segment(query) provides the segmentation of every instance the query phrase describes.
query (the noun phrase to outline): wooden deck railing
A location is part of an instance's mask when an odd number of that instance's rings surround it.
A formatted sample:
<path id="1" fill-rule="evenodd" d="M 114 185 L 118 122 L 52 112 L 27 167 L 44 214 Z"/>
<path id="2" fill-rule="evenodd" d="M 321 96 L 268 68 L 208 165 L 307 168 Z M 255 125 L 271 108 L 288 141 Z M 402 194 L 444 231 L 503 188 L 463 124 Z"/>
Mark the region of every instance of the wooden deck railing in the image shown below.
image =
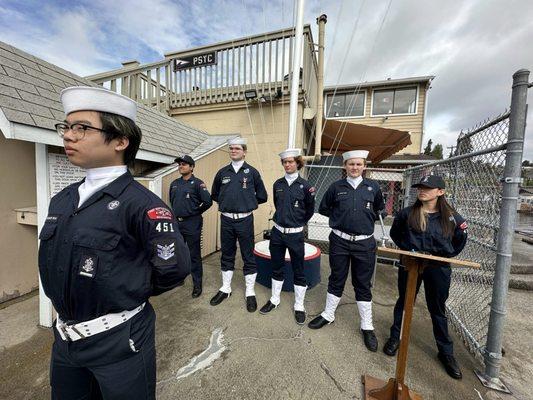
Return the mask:
<path id="1" fill-rule="evenodd" d="M 174 108 L 244 100 L 244 91 L 255 88 L 258 98 L 263 97 L 268 100 L 289 94 L 292 77 L 291 69 L 292 63 L 294 39 L 294 29 L 284 29 L 273 32 L 196 48 L 187 51 L 166 54 L 164 60 L 148 64 L 140 65 L 136 62 L 125 63 L 123 68 L 90 76 L 88 79 L 109 89 L 127 96 L 145 105 L 167 111 Z M 309 92 L 316 88 L 317 65 L 310 27 L 306 24 L 304 31 L 303 65 L 300 74 L 300 91 L 314 99 L 317 95 Z M 176 70 L 176 60 L 216 52 L 217 64 Z"/>

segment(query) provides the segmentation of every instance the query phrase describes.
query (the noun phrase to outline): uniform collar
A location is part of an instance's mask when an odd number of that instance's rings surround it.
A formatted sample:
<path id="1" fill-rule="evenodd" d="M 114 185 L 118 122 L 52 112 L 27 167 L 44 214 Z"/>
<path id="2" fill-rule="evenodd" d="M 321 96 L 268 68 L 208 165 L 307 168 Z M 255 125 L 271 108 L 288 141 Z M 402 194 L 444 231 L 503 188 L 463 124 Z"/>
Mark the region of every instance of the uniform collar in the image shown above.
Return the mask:
<path id="1" fill-rule="evenodd" d="M 183 176 L 181 176 L 177 179 L 182 181 L 185 182 L 189 182 L 195 178 L 194 175 L 195 174 L 191 174 L 190 178 L 187 180 L 183 179 Z"/>
<path id="2" fill-rule="evenodd" d="M 346 180 L 350 185 L 351 186 L 355 185 L 357 188 L 363 181 L 363 177 L 361 176 L 354 178 L 352 178 L 348 176 L 347 175 Z"/>
<path id="3" fill-rule="evenodd" d="M 237 171 L 241 169 L 245 162 L 245 160 L 243 159 L 239 161 L 234 161 L 232 160 L 230 164 L 234 170 L 236 169 Z"/>
<path id="4" fill-rule="evenodd" d="M 88 169 L 86 172 L 86 181 L 93 181 L 97 180 L 117 177 L 123 174 L 127 171 L 127 165 L 121 165 L 119 166 L 112 166 L 96 168 Z"/>
<path id="5" fill-rule="evenodd" d="M 289 184 L 296 182 L 299 176 L 299 172 L 298 171 L 294 172 L 296 173 L 290 174 L 285 173 L 284 178 Z"/>
<path id="6" fill-rule="evenodd" d="M 120 195 L 127 186 L 133 181 L 133 177 L 129 171 L 125 171 L 127 172 L 120 176 L 103 189 L 102 191 L 116 198 Z"/>
<path id="7" fill-rule="evenodd" d="M 371 186 L 370 181 L 366 178 L 362 178 L 362 180 L 360 184 L 359 183 L 358 188 L 362 185 L 369 186 Z M 348 180 L 348 177 L 346 177 L 341 180 L 343 184 L 348 186 L 349 187 L 353 189 L 353 185 L 352 187 Z"/>
<path id="8" fill-rule="evenodd" d="M 249 167 L 245 160 L 241 160 L 242 162 L 240 169 L 247 168 Z M 228 170 L 235 172 L 233 165 L 233 160 L 227 167 Z"/>

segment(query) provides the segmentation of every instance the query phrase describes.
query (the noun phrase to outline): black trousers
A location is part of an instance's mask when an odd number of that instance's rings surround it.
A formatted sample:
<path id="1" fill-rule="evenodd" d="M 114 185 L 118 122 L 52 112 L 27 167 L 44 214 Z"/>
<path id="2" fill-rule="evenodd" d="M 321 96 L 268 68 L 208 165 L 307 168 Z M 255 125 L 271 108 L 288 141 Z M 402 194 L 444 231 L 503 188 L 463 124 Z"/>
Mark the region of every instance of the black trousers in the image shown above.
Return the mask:
<path id="1" fill-rule="evenodd" d="M 201 254 L 201 235 L 203 224 L 203 217 L 200 215 L 185 218 L 182 222 L 178 220 L 178 227 L 189 249 L 191 261 L 191 275 L 194 286 L 202 286 L 202 282 L 203 270 Z"/>
<path id="2" fill-rule="evenodd" d="M 254 248 L 254 221 L 253 214 L 241 219 L 234 219 L 221 215 L 221 271 L 227 271 L 234 270 L 235 259 L 238 241 L 244 265 L 243 270 L 244 275 L 253 274 L 257 272 L 257 268 L 253 252 Z"/>
<path id="3" fill-rule="evenodd" d="M 284 266 L 286 249 L 288 249 L 290 255 L 293 274 L 294 285 L 301 286 L 307 286 L 307 284 L 304 272 L 304 263 L 305 249 L 304 236 L 303 232 L 284 234 L 274 227 L 272 230 L 269 248 L 271 256 L 272 266 L 272 278 L 279 281 L 284 281 Z"/>
<path id="4" fill-rule="evenodd" d="M 355 296 L 357 301 L 372 301 L 371 285 L 371 281 L 375 265 L 376 247 L 376 243 L 374 237 L 357 241 L 350 241 L 339 237 L 335 233 L 331 232 L 329 236 L 330 246 L 329 260 L 331 271 L 328 284 L 328 292 L 338 297 L 342 296 L 343 291 L 351 265 L 352 284 L 355 291 Z"/>
<path id="5" fill-rule="evenodd" d="M 451 280 L 451 266 L 427 266 L 419 277 L 416 291 L 417 295 L 423 280 L 427 307 L 431 317 L 433 328 L 433 332 L 439 352 L 448 355 L 453 355 L 453 343 L 448 331 L 448 327 L 445 306 L 446 301 L 449 295 L 449 291 Z M 403 313 L 408 272 L 401 266 L 398 271 L 398 285 L 399 297 L 394 308 L 394 322 L 390 329 L 390 336 L 399 340 Z"/>
<path id="6" fill-rule="evenodd" d="M 91 337 L 74 342 L 68 342 L 61 339 L 55 327 L 53 328 L 55 337 L 52 352 L 50 370 L 50 382 L 52 389 L 52 400 L 59 400 L 101 399 L 110 400 L 155 400 L 156 376 L 155 323 L 155 314 L 148 302 L 145 309 L 131 319 L 108 331 Z"/>

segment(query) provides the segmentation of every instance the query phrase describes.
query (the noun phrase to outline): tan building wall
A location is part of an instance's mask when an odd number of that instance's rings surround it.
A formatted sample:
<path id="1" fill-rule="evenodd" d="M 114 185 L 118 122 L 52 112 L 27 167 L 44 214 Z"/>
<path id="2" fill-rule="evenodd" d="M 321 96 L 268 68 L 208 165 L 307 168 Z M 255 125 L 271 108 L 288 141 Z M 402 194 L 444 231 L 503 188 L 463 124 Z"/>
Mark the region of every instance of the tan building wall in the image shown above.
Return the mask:
<path id="1" fill-rule="evenodd" d="M 201 179 L 207 186 L 210 192 L 215 173 L 223 166 L 228 164 L 228 153 L 225 148 L 216 151 L 208 155 L 197 161 L 194 171 L 194 175 Z M 203 215 L 204 220 L 202 234 L 202 257 L 210 254 L 218 250 L 219 246 L 219 216 L 217 203 L 213 203 L 213 206 L 207 211 Z M 181 176 L 177 170 L 163 177 L 162 182 L 162 198 L 170 207 L 169 196 L 169 190 L 171 182 Z"/>
<path id="2" fill-rule="evenodd" d="M 198 108 L 194 110 L 190 109 L 185 113 L 182 109 L 175 110 L 174 117 L 189 125 L 212 134 L 238 134 L 248 140 L 248 151 L 245 160 L 260 172 L 268 192 L 268 202 L 260 207 L 254 214 L 256 241 L 261 239 L 261 232 L 268 227 L 268 218 L 274 214 L 274 208 L 272 200 L 272 186 L 275 181 L 284 174 L 278 154 L 287 148 L 289 118 L 289 104 L 274 104 L 264 103 L 261 107 L 254 105 L 244 109 L 241 102 L 241 107 L 235 108 L 228 107 L 217 109 L 210 107 Z M 303 108 L 300 103 L 298 111 L 298 127 L 296 135 L 296 147 L 302 147 L 303 124 L 302 120 Z M 205 175 L 198 170 L 198 176 L 204 180 Z M 226 154 L 226 160 L 222 165 L 230 162 L 229 155 Z M 213 177 L 219 168 L 212 170 Z"/>
<path id="3" fill-rule="evenodd" d="M 364 117 L 348 118 L 334 118 L 338 120 L 348 121 L 353 123 L 401 130 L 410 132 L 412 144 L 402 150 L 397 154 L 419 154 L 422 149 L 422 141 L 424 122 L 427 89 L 425 84 L 418 86 L 416 113 L 408 115 L 388 115 L 386 120 L 384 116 L 371 116 L 372 98 L 373 90 L 378 89 L 405 87 L 412 87 L 416 85 L 412 85 L 392 86 L 383 86 L 365 89 L 366 95 L 365 110 Z M 327 107 L 327 102 L 324 100 L 325 107 Z"/>
<path id="4" fill-rule="evenodd" d="M 37 246 L 37 226 L 18 224 L 14 209 L 36 206 L 35 148 L 33 143 L 5 139 L 4 135 L 0 134 L 0 235 L 0 302 L 2 302 L 29 292 L 38 287 Z"/>

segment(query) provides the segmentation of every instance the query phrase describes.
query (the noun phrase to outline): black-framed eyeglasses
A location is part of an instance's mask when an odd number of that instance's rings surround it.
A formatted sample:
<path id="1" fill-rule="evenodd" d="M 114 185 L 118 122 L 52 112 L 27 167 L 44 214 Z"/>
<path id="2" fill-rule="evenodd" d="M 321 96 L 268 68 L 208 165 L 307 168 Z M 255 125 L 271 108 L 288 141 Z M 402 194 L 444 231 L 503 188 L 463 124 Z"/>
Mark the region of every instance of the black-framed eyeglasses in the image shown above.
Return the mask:
<path id="1" fill-rule="evenodd" d="M 86 124 L 76 123 L 70 125 L 65 123 L 59 123 L 55 125 L 56 131 L 61 138 L 64 138 L 65 134 L 70 130 L 71 130 L 75 137 L 79 140 L 83 139 L 85 135 L 87 130 L 90 129 L 95 130 L 101 132 L 106 132 L 105 130 L 87 125 Z"/>

